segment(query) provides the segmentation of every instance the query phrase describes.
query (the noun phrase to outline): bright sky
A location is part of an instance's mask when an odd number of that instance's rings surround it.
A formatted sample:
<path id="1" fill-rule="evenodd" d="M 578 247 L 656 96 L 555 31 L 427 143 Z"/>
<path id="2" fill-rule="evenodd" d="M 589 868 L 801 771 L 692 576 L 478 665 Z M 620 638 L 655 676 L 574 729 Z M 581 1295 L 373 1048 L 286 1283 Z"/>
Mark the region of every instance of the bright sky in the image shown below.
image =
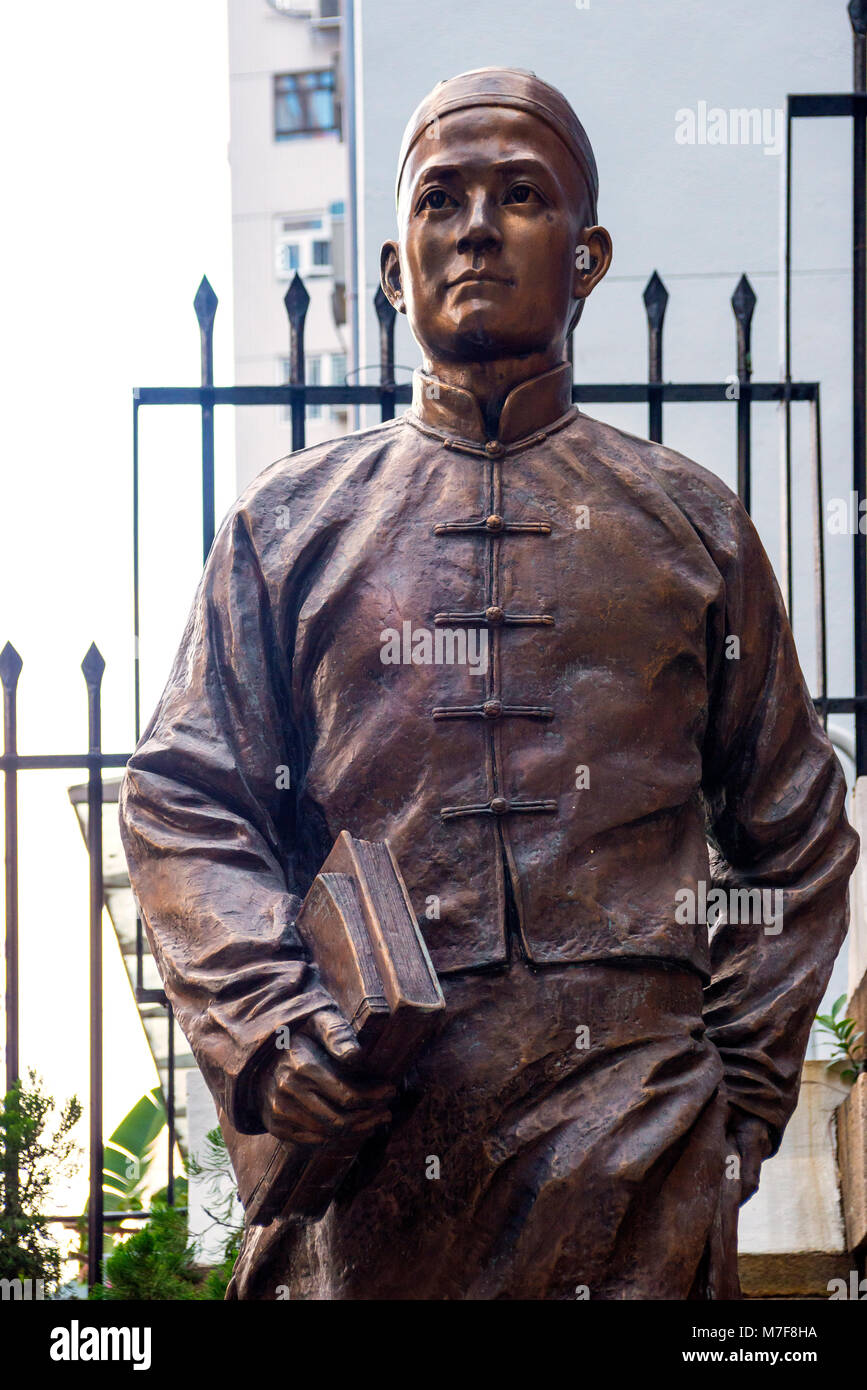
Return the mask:
<path id="1" fill-rule="evenodd" d="M 131 484 L 133 387 L 198 384 L 198 332 L 191 301 L 204 272 L 219 295 L 214 373 L 218 383 L 232 382 L 230 193 L 228 156 L 228 64 L 225 0 L 150 0 L 147 5 L 118 4 L 116 0 L 41 0 L 37 5 L 3 5 L 0 21 L 0 111 L 6 210 L 0 222 L 3 409 L 0 414 L 3 478 L 0 511 L 0 647 L 9 639 L 25 661 L 19 685 L 19 751 L 26 753 L 85 751 L 87 724 L 81 661 L 92 639 L 104 655 L 104 748 L 128 753 L 133 745 Z M 21 1060 L 37 1069 L 58 1100 L 75 1091 L 86 1104 L 88 1081 L 88 874 L 86 853 L 66 787 L 86 779 L 84 771 L 20 776 Z M 200 461 L 196 410 L 164 407 L 141 412 L 143 718 L 156 703 L 191 601 L 200 565 Z M 110 924 L 105 920 L 105 1134 L 157 1079 Z M 217 414 L 218 517 L 234 497 L 231 419 Z M 87 1160 L 69 1202 L 84 1201 Z"/>

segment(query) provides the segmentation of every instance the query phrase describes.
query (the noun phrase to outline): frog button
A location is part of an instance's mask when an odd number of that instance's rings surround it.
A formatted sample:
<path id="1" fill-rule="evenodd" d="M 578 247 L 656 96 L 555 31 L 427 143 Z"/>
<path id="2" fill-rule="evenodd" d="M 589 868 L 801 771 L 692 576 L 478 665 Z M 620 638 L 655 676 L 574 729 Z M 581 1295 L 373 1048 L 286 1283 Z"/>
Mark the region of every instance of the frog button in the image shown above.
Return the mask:
<path id="1" fill-rule="evenodd" d="M 498 796 L 493 798 L 490 803 L 490 810 L 496 815 L 500 815 L 504 814 L 508 811 L 509 807 L 508 801 L 502 797 Z"/>
<path id="2" fill-rule="evenodd" d="M 497 626 L 502 624 L 505 616 L 504 611 L 500 606 L 494 605 L 486 608 L 485 613 L 485 617 L 488 624 L 492 626 Z"/>
<path id="3" fill-rule="evenodd" d="M 504 446 L 496 440 L 488 440 L 485 445 L 485 451 L 489 457 L 500 457 L 504 452 Z"/>
<path id="4" fill-rule="evenodd" d="M 495 719 L 500 717 L 502 713 L 502 702 L 498 699 L 491 699 L 484 702 L 482 706 L 482 712 L 484 717 L 490 719 Z"/>
<path id="5" fill-rule="evenodd" d="M 492 514 L 486 520 L 485 525 L 487 530 L 492 533 L 499 533 L 503 531 L 504 525 L 503 519 L 500 515 Z"/>

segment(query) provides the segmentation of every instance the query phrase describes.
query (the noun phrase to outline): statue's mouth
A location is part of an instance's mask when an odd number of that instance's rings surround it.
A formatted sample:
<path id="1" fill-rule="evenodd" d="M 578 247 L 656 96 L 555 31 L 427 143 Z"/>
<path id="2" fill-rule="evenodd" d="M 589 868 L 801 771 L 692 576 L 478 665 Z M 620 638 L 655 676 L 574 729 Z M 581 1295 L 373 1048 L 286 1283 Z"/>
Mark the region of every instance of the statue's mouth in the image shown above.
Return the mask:
<path id="1" fill-rule="evenodd" d="M 511 286 L 515 283 L 507 277 L 499 276 L 487 271 L 466 271 L 453 280 L 449 281 L 447 287 L 455 287 L 465 284 L 477 284 L 492 283 Z"/>

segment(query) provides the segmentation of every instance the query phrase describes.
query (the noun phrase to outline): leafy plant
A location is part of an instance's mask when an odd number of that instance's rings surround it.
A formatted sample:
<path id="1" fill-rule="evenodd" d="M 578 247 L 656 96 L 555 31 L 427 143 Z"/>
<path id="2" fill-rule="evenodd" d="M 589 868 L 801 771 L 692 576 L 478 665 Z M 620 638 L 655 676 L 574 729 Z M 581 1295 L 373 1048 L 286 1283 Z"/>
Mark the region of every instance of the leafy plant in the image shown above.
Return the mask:
<path id="1" fill-rule="evenodd" d="M 142 1211 L 144 1190 L 156 1148 L 156 1142 L 168 1120 L 160 1086 L 156 1087 L 139 1099 L 105 1142 L 103 1161 L 103 1208 L 112 1211 Z M 78 1224 L 79 1246 L 73 1256 L 82 1265 L 86 1264 L 88 1245 L 87 1219 L 89 1197 L 84 1206 L 84 1213 Z M 108 1226 L 103 1233 L 103 1256 L 109 1256 L 115 1248 L 118 1237 L 116 1229 Z"/>
<path id="2" fill-rule="evenodd" d="M 108 1301 L 158 1301 L 223 1300 L 240 1245 L 242 1229 L 233 1212 L 235 1183 L 221 1131 L 217 1128 L 208 1133 L 202 1163 L 189 1159 L 189 1172 L 205 1177 L 215 1198 L 207 1214 L 228 1233 L 221 1264 L 205 1272 L 198 1266 L 196 1244 L 190 1240 L 186 1213 L 168 1205 L 166 1188 L 152 1195 L 150 1216 L 145 1226 L 114 1246 L 105 1263 L 105 1283 L 96 1285 L 89 1295 L 92 1299 Z M 116 1209 L 141 1209 L 141 1192 L 156 1140 L 165 1122 L 165 1111 L 157 1088 L 140 1100 L 106 1144 L 106 1197 Z M 187 1203 L 188 1180 L 180 1175 L 175 1179 L 174 1199 L 179 1205 Z"/>
<path id="3" fill-rule="evenodd" d="M 185 1175 L 175 1173 L 173 1184 L 173 1199 L 171 1206 L 186 1207 L 188 1200 L 188 1181 Z M 164 1186 L 153 1194 L 152 1204 L 169 1205 L 168 1196 L 168 1187 Z"/>
<path id="4" fill-rule="evenodd" d="M 842 994 L 834 1003 L 829 1015 L 816 1015 L 816 1021 L 820 1026 L 820 1030 L 829 1035 L 834 1041 L 835 1045 L 832 1057 L 828 1064 L 828 1070 L 846 1063 L 839 1073 L 840 1079 L 849 1082 L 854 1082 L 861 1073 L 867 1071 L 867 1054 L 862 1040 L 864 1036 L 863 1032 L 856 1032 L 856 1020 L 848 1017 L 840 1018 L 840 1013 L 846 1001 L 846 995 Z"/>
<path id="5" fill-rule="evenodd" d="M 240 1228 L 230 1235 L 225 1248 L 224 1258 L 221 1264 L 208 1272 L 202 1286 L 202 1298 L 210 1300 L 223 1300 L 239 1253 L 243 1232 Z"/>
<path id="6" fill-rule="evenodd" d="M 200 1159 L 191 1153 L 188 1160 L 188 1169 L 191 1175 L 204 1178 L 212 1197 L 209 1207 L 203 1208 L 214 1224 L 221 1226 L 232 1236 L 242 1230 L 243 1220 L 237 1213 L 237 1202 L 236 1181 L 222 1132 L 218 1126 L 206 1133 L 204 1153 Z"/>
<path id="7" fill-rule="evenodd" d="M 45 1296 L 51 1297 L 59 1282 L 62 1261 L 60 1252 L 49 1233 L 44 1215 L 48 1199 L 56 1183 L 71 1176 L 78 1168 L 79 1149 L 71 1135 L 83 1112 L 77 1098 L 71 1097 L 62 1108 L 55 1128 L 49 1133 L 48 1123 L 56 1102 L 43 1089 L 40 1077 L 30 1068 L 27 1088 L 20 1080 L 5 1094 L 0 1111 L 0 1278 L 43 1279 Z"/>
<path id="8" fill-rule="evenodd" d="M 95 1285 L 88 1296 L 92 1299 L 106 1301 L 190 1301 L 223 1300 L 240 1245 L 242 1231 L 233 1231 L 229 1237 L 223 1261 L 219 1266 L 204 1273 L 195 1263 L 195 1245 L 189 1239 L 187 1218 L 184 1212 L 154 1199 L 147 1225 L 117 1247 L 106 1261 L 106 1283 Z"/>
<path id="9" fill-rule="evenodd" d="M 156 1087 L 140 1098 L 120 1123 L 106 1142 L 104 1148 L 103 1175 L 103 1189 L 106 1206 L 110 1203 L 113 1210 L 142 1210 L 142 1193 L 153 1158 L 156 1142 L 166 1124 L 167 1117 L 160 1087 Z"/>
<path id="10" fill-rule="evenodd" d="M 189 1242 L 186 1216 L 174 1207 L 154 1204 L 147 1225 L 117 1247 L 106 1263 L 106 1283 L 95 1285 L 90 1294 L 91 1299 L 110 1301 L 161 1301 L 194 1300 L 203 1297 L 199 1288 L 199 1275 L 194 1265 L 194 1251 Z"/>

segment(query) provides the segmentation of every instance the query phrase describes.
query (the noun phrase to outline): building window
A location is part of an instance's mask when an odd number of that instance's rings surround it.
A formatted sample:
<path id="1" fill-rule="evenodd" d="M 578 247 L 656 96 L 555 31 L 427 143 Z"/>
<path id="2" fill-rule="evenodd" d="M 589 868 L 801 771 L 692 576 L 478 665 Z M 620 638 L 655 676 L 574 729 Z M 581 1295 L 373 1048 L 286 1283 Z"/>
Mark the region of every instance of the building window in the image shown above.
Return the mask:
<path id="1" fill-rule="evenodd" d="M 346 354 L 306 354 L 305 361 L 306 384 L 313 386 L 327 385 L 342 386 L 346 384 L 347 362 Z M 306 420 L 329 420 L 343 429 L 348 425 L 348 415 L 347 408 L 343 406 L 323 406 L 319 404 L 308 403 L 306 411 Z M 290 360 L 284 357 L 279 365 L 282 384 L 288 384 L 290 375 Z M 282 408 L 282 420 L 287 423 L 291 422 L 291 407 L 287 405 Z"/>
<path id="2" fill-rule="evenodd" d="M 313 71 L 276 75 L 274 79 L 274 132 L 276 141 L 336 130 L 339 126 L 336 97 L 336 76 L 334 68 Z"/>
<path id="3" fill-rule="evenodd" d="M 296 271 L 304 278 L 311 276 L 327 276 L 333 272 L 333 246 L 332 225 L 329 217 L 315 216 L 302 216 L 280 217 L 275 220 L 275 268 L 278 279 L 291 279 Z"/>
<path id="4" fill-rule="evenodd" d="M 312 244 L 312 265 L 319 269 L 330 269 L 331 265 L 331 244 L 330 240 L 323 240 L 314 240 Z"/>
<path id="5" fill-rule="evenodd" d="M 289 276 L 300 269 L 300 246 L 298 242 L 290 241 L 283 241 L 278 243 L 277 258 L 277 266 L 278 274 L 282 276 Z"/>

